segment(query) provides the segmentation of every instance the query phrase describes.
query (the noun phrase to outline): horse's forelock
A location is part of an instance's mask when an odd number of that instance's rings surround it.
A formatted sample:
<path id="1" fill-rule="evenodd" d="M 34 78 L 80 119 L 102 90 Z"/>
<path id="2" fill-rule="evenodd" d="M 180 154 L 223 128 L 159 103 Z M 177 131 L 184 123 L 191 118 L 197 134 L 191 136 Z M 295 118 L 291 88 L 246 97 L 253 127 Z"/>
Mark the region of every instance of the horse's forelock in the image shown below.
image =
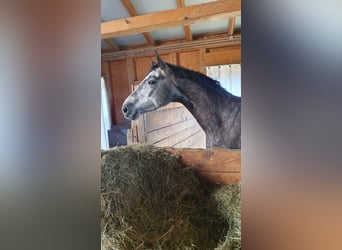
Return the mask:
<path id="1" fill-rule="evenodd" d="M 151 67 L 149 71 L 149 73 L 157 69 L 158 67 L 159 69 L 159 65 L 156 63 L 157 64 L 153 64 Z"/>

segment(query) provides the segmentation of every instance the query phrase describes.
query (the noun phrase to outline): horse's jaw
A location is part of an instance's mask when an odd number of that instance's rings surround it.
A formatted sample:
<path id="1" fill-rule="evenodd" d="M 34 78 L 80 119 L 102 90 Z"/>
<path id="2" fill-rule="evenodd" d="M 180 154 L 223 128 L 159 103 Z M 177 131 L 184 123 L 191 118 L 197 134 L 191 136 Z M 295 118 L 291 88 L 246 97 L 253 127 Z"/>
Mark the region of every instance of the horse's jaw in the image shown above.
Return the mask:
<path id="1" fill-rule="evenodd" d="M 136 112 L 132 112 L 128 114 L 126 112 L 124 115 L 125 119 L 130 120 L 137 120 L 139 118 L 140 114 L 137 110 Z"/>

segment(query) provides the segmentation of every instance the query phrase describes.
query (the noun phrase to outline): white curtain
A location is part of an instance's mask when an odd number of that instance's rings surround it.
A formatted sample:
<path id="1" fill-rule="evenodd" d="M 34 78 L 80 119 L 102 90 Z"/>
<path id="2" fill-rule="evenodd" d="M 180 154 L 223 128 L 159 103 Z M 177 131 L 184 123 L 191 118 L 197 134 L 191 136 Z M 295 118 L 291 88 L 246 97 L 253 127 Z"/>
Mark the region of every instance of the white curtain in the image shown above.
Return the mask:
<path id="1" fill-rule="evenodd" d="M 102 76 L 101 81 L 101 149 L 107 149 L 109 148 L 108 131 L 111 127 L 110 107 L 109 104 L 108 96 L 104 79 Z"/>
<path id="2" fill-rule="evenodd" d="M 220 82 L 221 86 L 234 95 L 239 96 L 241 96 L 241 65 L 239 64 L 230 64 L 232 65 L 227 65 L 213 66 L 207 67 L 207 75 L 212 78 Z"/>

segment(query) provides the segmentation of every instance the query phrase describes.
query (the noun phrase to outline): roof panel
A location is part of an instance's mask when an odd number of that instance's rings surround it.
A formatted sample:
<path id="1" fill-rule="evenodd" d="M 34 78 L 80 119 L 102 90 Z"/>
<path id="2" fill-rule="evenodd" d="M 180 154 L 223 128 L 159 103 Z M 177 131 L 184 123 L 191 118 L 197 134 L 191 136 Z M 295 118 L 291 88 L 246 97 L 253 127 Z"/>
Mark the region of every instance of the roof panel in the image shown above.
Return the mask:
<path id="1" fill-rule="evenodd" d="M 119 46 L 126 46 L 140 44 L 146 43 L 146 41 L 143 35 L 141 34 L 134 34 L 136 35 L 132 35 L 121 37 L 115 37 L 114 40 Z"/>
<path id="2" fill-rule="evenodd" d="M 101 0 L 101 16 L 102 22 L 108 21 L 116 19 L 124 18 L 129 16 L 129 14 L 125 8 L 121 3 L 120 1 L 116 0 L 115 1 L 111 0 Z"/>
<path id="3" fill-rule="evenodd" d="M 221 20 L 206 21 L 189 25 L 191 26 L 191 30 L 193 34 L 197 34 L 222 31 L 227 31 L 228 29 L 228 19 L 219 19 Z"/>
<path id="4" fill-rule="evenodd" d="M 186 6 L 201 4 L 206 3 L 217 1 L 218 0 L 184 0 Z"/>
<path id="5" fill-rule="evenodd" d="M 158 30 L 151 32 L 150 33 L 153 39 L 156 40 L 172 39 L 183 38 L 185 35 L 183 29 L 183 27 L 174 27 L 176 28 L 171 28 L 160 30 Z"/>
<path id="6" fill-rule="evenodd" d="M 155 12 L 156 12 L 173 9 L 177 8 L 177 4 L 175 0 L 165 0 L 161 1 L 151 0 L 131 0 L 132 3 L 136 10 L 139 15 Z"/>

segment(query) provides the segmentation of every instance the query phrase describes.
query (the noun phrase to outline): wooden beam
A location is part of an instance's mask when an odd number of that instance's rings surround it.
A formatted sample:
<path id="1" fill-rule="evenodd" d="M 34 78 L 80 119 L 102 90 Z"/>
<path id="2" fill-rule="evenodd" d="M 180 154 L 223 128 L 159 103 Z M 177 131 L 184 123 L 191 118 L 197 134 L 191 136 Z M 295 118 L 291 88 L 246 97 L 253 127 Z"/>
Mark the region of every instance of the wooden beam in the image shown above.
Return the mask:
<path id="1" fill-rule="evenodd" d="M 140 33 L 148 32 L 160 29 L 170 28 L 203 21 L 234 17 L 241 15 L 241 4 L 240 0 L 223 0 L 219 1 L 204 4 L 189 6 L 182 8 L 152 13 L 138 16 L 114 20 L 101 23 L 101 35 L 102 39 L 120 36 L 125 36 Z"/>
<path id="2" fill-rule="evenodd" d="M 163 148 L 168 152 L 176 155 L 180 157 L 181 162 L 188 167 L 194 169 L 195 173 L 208 182 L 214 184 L 225 185 L 235 183 L 239 183 L 241 180 L 241 150 L 232 150 L 220 148 L 200 149 L 185 149 Z"/>
<path id="3" fill-rule="evenodd" d="M 191 31 L 191 28 L 189 24 L 187 24 L 183 26 L 184 31 L 185 35 L 187 41 L 192 41 L 193 39 Z M 185 6 L 184 0 L 177 0 L 177 3 L 178 7 L 182 8 L 186 7 Z"/>
<path id="4" fill-rule="evenodd" d="M 110 49 L 110 50 L 117 51 L 119 50 L 119 46 L 113 41 L 110 39 L 104 39 L 104 41 Z"/>
<path id="5" fill-rule="evenodd" d="M 224 50 L 210 52 L 204 53 L 203 58 L 203 66 L 211 66 L 229 64 L 241 63 L 241 46 L 231 46 Z"/>
<path id="6" fill-rule="evenodd" d="M 233 18 L 229 18 L 228 29 L 228 35 L 231 36 L 234 34 L 234 28 L 235 22 L 235 18 L 231 17 Z"/>
<path id="7" fill-rule="evenodd" d="M 101 57 L 102 62 L 103 61 L 123 59 L 129 57 L 150 56 L 154 56 L 156 50 L 160 53 L 165 53 L 181 51 L 187 50 L 194 50 L 204 48 L 210 49 L 211 48 L 225 47 L 228 46 L 241 45 L 241 35 L 235 35 L 229 38 L 226 32 L 224 37 L 207 38 L 207 39 L 189 41 L 187 42 L 180 42 L 162 45 L 154 47 L 147 47 L 135 48 L 137 49 L 132 48 L 128 50 L 122 50 L 115 52 L 104 52 Z"/>
<path id="8" fill-rule="evenodd" d="M 130 0 L 121 0 L 121 2 L 124 6 L 128 12 L 131 17 L 138 16 L 137 12 L 134 7 Z M 154 46 L 155 44 L 155 42 L 150 34 L 146 32 L 144 32 L 143 35 L 144 37 L 150 45 Z"/>

